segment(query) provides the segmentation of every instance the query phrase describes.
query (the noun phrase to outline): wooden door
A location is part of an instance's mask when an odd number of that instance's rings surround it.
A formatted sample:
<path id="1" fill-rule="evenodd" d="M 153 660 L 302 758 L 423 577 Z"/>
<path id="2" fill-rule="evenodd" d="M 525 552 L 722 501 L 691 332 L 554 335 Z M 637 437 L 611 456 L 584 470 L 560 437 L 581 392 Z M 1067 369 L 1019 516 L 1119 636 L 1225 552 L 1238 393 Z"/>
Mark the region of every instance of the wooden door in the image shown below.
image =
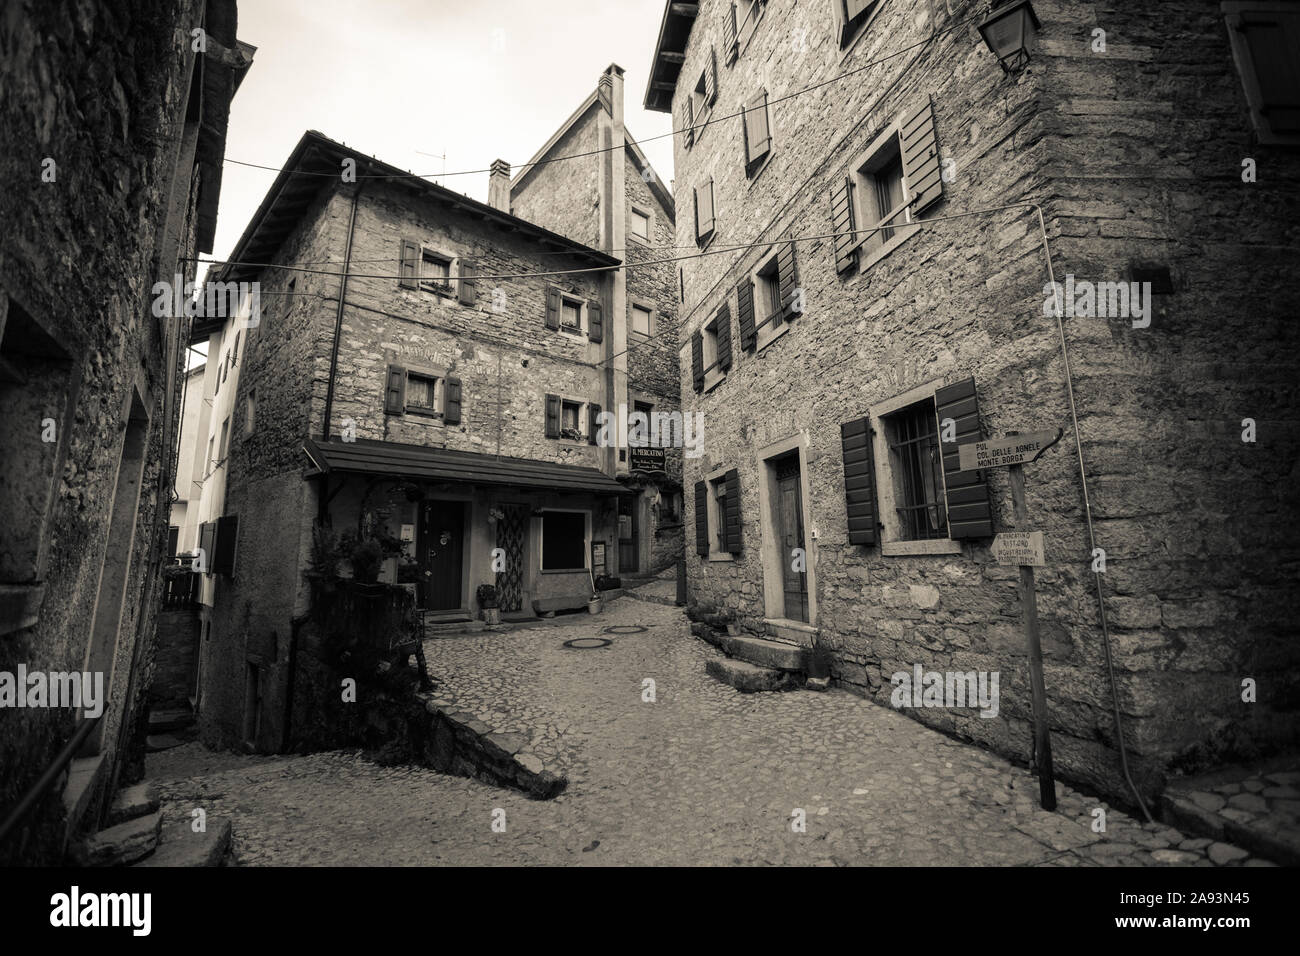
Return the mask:
<path id="1" fill-rule="evenodd" d="M 464 504 L 458 501 L 435 501 L 424 502 L 420 527 L 419 551 L 423 604 L 426 610 L 454 610 L 462 608 L 462 565 L 464 541 Z"/>
<path id="2" fill-rule="evenodd" d="M 778 503 L 778 539 L 781 543 L 781 555 L 785 619 L 808 622 L 808 606 L 806 564 L 800 473 L 797 458 L 777 465 Z"/>

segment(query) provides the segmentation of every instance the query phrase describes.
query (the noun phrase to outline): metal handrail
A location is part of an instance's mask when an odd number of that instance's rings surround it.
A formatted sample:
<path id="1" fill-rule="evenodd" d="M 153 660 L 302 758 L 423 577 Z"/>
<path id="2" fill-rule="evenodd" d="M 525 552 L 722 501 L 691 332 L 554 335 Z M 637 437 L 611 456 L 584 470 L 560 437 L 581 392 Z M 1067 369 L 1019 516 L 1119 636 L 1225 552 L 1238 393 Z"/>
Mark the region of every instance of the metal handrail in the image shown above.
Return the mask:
<path id="1" fill-rule="evenodd" d="M 72 760 L 86 738 L 101 718 L 103 714 L 93 717 L 85 717 L 76 729 L 68 742 L 41 776 L 30 788 L 0 826 L 0 844 L 26 816 Z"/>

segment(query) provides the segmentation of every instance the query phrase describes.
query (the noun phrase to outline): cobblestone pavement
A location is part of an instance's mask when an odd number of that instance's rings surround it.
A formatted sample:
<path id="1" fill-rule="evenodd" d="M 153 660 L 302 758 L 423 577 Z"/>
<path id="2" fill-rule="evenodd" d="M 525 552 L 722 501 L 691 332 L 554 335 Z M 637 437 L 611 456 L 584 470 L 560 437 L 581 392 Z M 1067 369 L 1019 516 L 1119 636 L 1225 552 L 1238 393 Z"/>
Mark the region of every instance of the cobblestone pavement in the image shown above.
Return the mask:
<path id="1" fill-rule="evenodd" d="M 474 864 L 1113 865 L 1213 865 L 1211 859 L 1258 865 L 1237 848 L 1186 837 L 1172 827 L 1142 825 L 1106 804 L 1059 785 L 1058 812 L 1036 808 L 1036 779 L 997 756 L 958 742 L 844 691 L 743 694 L 705 675 L 705 661 L 718 652 L 688 634 L 682 610 L 623 597 L 598 616 L 570 616 L 516 630 L 429 640 L 425 649 L 440 694 L 500 730 L 516 730 L 532 739 L 531 749 L 570 777 L 568 789 L 553 801 L 531 801 L 521 794 L 418 768 L 381 768 L 347 753 L 255 758 L 208 754 L 194 744 L 150 757 L 149 773 L 162 785 L 168 817 L 187 816 L 195 805 L 232 818 L 237 859 L 244 864 Z M 609 625 L 644 625 L 644 633 L 606 635 L 612 646 L 586 650 L 564 648 L 564 640 L 596 636 Z M 1106 834 L 1090 830 L 1095 807 L 1106 809 Z M 493 810 L 504 810 L 505 832 L 493 832 Z M 806 816 L 806 833 L 792 830 L 796 810 Z M 654 680 L 654 702 L 645 702 L 646 680 Z"/>

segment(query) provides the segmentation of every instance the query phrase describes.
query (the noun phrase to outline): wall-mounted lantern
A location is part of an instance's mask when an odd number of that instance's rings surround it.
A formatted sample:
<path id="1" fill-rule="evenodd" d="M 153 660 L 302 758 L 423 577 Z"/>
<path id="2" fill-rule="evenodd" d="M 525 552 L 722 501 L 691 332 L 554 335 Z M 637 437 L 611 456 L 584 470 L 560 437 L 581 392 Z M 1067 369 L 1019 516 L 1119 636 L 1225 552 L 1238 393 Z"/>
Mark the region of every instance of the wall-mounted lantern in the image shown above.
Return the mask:
<path id="1" fill-rule="evenodd" d="M 979 24 L 978 29 L 986 44 L 998 59 L 1005 72 L 1014 73 L 1024 68 L 1029 60 L 1029 45 L 1040 26 L 1040 22 L 1029 0 L 1014 0 L 993 10 L 987 18 Z"/>

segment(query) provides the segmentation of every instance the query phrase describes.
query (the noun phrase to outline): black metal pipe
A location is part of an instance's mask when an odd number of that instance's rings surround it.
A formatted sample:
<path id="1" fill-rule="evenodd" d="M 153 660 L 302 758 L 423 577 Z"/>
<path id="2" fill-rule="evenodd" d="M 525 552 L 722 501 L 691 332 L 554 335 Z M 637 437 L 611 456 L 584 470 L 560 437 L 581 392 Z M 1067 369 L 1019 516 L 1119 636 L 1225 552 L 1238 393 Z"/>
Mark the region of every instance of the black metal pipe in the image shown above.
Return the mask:
<path id="1" fill-rule="evenodd" d="M 359 197 L 364 184 L 359 182 L 353 195 L 343 268 L 341 276 L 333 338 L 322 434 L 325 441 L 330 440 L 332 407 L 342 326 L 344 315 L 345 298 Z"/>

